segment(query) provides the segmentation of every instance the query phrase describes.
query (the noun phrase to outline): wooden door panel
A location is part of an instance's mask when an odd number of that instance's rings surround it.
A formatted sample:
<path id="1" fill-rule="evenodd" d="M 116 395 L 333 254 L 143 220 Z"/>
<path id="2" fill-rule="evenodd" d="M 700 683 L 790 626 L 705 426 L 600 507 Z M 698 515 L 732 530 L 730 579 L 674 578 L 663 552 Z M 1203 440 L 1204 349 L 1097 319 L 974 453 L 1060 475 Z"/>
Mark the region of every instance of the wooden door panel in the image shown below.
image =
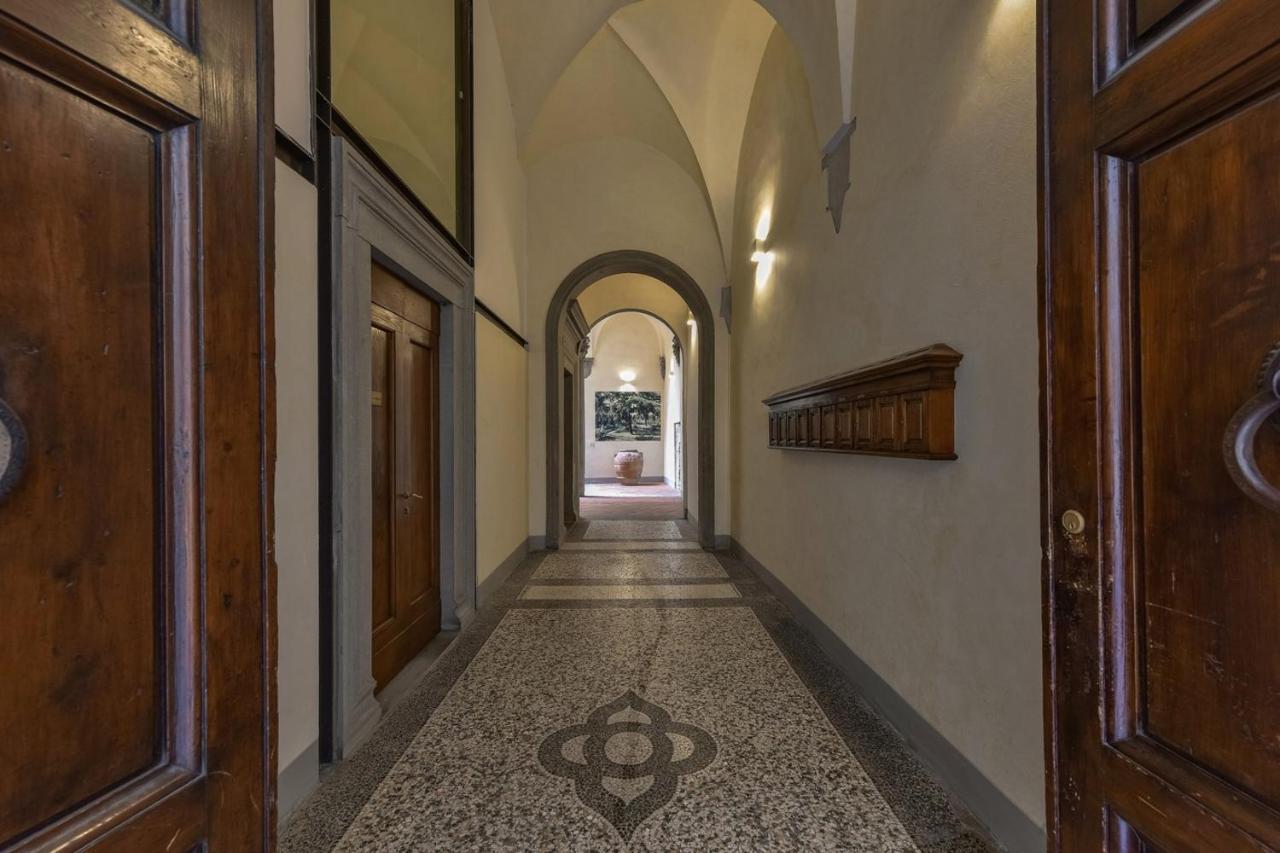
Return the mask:
<path id="1" fill-rule="evenodd" d="M 0 848 L 265 850 L 274 826 L 270 686 L 272 585 L 266 541 L 271 390 L 264 367 L 271 359 L 264 242 L 271 239 L 261 189 L 268 184 L 257 78 L 259 9 L 252 3 L 158 3 L 148 15 L 116 0 L 0 0 L 0 354 L 0 399 L 22 424 L 27 453 L 21 472 L 3 472 L 0 524 Z M 201 46 L 191 47 L 198 16 Z"/>
<path id="2" fill-rule="evenodd" d="M 438 538 L 436 527 L 438 501 L 436 497 L 437 431 L 436 353 L 428 336 L 420 332 L 410 336 L 408 350 L 410 354 L 408 382 L 410 407 L 408 432 L 410 436 L 407 489 L 410 512 L 404 523 L 407 545 L 404 578 L 405 596 L 418 616 L 438 605 L 439 592 L 436 553 Z"/>
<path id="3" fill-rule="evenodd" d="M 374 264 L 371 275 L 373 330 L 373 389 L 383 402 L 374 408 L 374 599 L 373 676 L 379 688 L 385 686 L 440 630 L 438 458 L 438 352 L 434 330 L 438 324 L 438 308 L 385 267 Z"/>
<path id="4" fill-rule="evenodd" d="M 0 228 L 6 292 L 0 299 L 0 395 L 24 423 L 30 447 L 22 480 L 1 511 L 0 671 L 17 674 L 0 693 L 0 718 L 9 732 L 0 779 L 0 840 L 19 838 L 87 801 L 139 807 L 195 772 L 170 765 L 195 766 L 194 722 L 199 716 L 193 611 L 196 531 L 186 515 L 195 504 L 189 442 L 194 432 L 194 273 L 188 260 L 191 232 L 166 226 L 165 221 L 192 221 L 189 133 L 181 127 L 153 126 L 148 103 L 126 116 L 129 100 L 113 95 L 111 108 L 66 87 L 9 58 L 0 57 L 0 174 L 9 209 L 23 211 Z"/>
<path id="5" fill-rule="evenodd" d="M 53 72 L 78 65 L 61 48 L 86 59 L 98 68 L 105 69 L 136 92 L 149 94 L 167 106 L 189 116 L 202 116 L 202 58 L 191 48 L 192 12 L 206 13 L 203 0 L 160 0 L 158 14 L 148 15 L 119 0 L 65 0 L 59 4 L 39 0 L 4 0 L 3 9 L 15 19 L 27 24 L 19 37 L 40 44 L 42 70 Z M 216 15 L 204 14 L 208 25 Z"/>
<path id="6" fill-rule="evenodd" d="M 1222 435 L 1239 406 L 1254 394 L 1263 359 L 1280 340 L 1280 99 L 1272 96 L 1138 165 L 1136 173 L 1137 290 L 1139 350 L 1137 370 L 1141 480 L 1141 613 L 1145 731 L 1264 803 L 1280 807 L 1280 595 L 1280 577 L 1273 559 L 1280 554 L 1280 524 L 1274 514 L 1250 500 L 1233 482 L 1223 461 Z M 1280 431 L 1271 430 L 1257 444 L 1262 470 L 1280 482 Z"/>
<path id="7" fill-rule="evenodd" d="M 1151 35 L 1153 31 L 1163 26 L 1167 26 L 1181 14 L 1185 14 L 1192 7 L 1199 5 L 1200 0 L 1133 0 L 1133 30 L 1135 38 L 1139 40 Z"/>
<path id="8" fill-rule="evenodd" d="M 1224 443 L 1239 407 L 1259 393 L 1259 371 L 1280 333 L 1280 4 L 1250 0 L 1184 3 L 1098 0 L 1089 16 L 1072 0 L 1049 0 L 1046 8 L 1045 105 L 1045 498 L 1050 847 L 1063 850 L 1280 850 L 1280 628 L 1280 518 L 1236 485 Z M 1280 430 L 1264 427 L 1257 441 L 1257 461 L 1263 475 L 1280 482 Z"/>
<path id="9" fill-rule="evenodd" d="M 396 615 L 394 567 L 395 529 L 395 413 L 396 395 L 394 389 L 395 332 L 376 323 L 371 327 L 372 401 L 372 553 L 373 627 L 376 647 L 386 631 L 392 630 Z"/>
<path id="10" fill-rule="evenodd" d="M 1089 128 L 1096 147 L 1116 156 L 1139 156 L 1182 133 L 1192 130 L 1231 103 L 1238 103 L 1275 80 L 1271 34 L 1280 23 L 1280 5 L 1271 0 L 1221 0 L 1195 5 L 1196 14 L 1183 14 L 1153 42 L 1136 46 L 1129 25 L 1129 0 L 1096 0 L 1100 24 L 1096 29 L 1098 60 L 1108 77 L 1096 94 Z"/>

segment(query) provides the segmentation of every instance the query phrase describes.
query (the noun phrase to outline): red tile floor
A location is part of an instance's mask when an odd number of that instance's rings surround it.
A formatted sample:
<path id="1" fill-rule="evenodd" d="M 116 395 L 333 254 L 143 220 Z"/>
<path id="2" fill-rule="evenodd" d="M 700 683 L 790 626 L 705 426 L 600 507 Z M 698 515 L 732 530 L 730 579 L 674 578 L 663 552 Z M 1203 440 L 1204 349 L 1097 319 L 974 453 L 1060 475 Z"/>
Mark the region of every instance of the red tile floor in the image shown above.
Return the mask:
<path id="1" fill-rule="evenodd" d="M 581 519 L 588 520 L 622 519 L 635 520 L 679 520 L 685 518 L 684 498 L 679 491 L 665 484 L 626 486 L 619 483 L 587 483 L 585 489 L 585 496 L 580 499 Z"/>

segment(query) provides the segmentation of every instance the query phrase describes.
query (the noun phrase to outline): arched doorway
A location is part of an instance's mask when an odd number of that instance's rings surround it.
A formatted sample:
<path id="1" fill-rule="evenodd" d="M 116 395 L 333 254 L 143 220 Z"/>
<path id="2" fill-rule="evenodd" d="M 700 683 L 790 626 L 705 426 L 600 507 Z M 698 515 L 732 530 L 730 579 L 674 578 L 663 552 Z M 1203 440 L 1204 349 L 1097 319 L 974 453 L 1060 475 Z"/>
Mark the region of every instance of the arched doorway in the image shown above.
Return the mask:
<path id="1" fill-rule="evenodd" d="M 715 324 L 711 307 L 697 283 L 679 266 L 656 254 L 635 250 L 621 250 L 600 255 L 583 263 L 566 277 L 551 300 L 545 329 L 546 351 L 545 385 L 547 394 L 546 417 L 546 548 L 557 549 L 561 541 L 564 500 L 562 473 L 566 450 L 563 436 L 573 425 L 565 422 L 566 391 L 563 385 L 561 327 L 574 300 L 591 285 L 610 276 L 630 273 L 648 276 L 665 284 L 682 297 L 696 320 L 699 336 L 697 388 L 698 412 L 697 458 L 699 538 L 704 549 L 715 548 Z"/>
<path id="2" fill-rule="evenodd" d="M 580 469 L 578 518 L 583 520 L 617 518 L 640 520 L 680 520 L 690 518 L 685 425 L 694 426 L 686 398 L 693 391 L 686 380 L 691 362 L 685 351 L 697 341 L 687 326 L 647 307 L 617 307 L 603 311 L 582 304 L 598 286 L 592 286 L 579 298 L 579 305 L 590 318 L 590 344 L 582 373 L 582 446 L 576 448 Z M 616 391 L 658 392 L 658 438 L 603 435 L 599 407 L 601 393 Z M 618 487 L 613 456 L 620 449 L 638 449 L 647 454 L 639 483 L 631 487 Z M 683 300 L 671 293 L 681 304 L 681 319 L 688 309 Z M 642 279 L 667 290 L 666 285 L 651 279 Z M 659 356 L 657 365 L 651 357 L 655 349 Z M 635 302 L 647 302 L 643 295 Z"/>

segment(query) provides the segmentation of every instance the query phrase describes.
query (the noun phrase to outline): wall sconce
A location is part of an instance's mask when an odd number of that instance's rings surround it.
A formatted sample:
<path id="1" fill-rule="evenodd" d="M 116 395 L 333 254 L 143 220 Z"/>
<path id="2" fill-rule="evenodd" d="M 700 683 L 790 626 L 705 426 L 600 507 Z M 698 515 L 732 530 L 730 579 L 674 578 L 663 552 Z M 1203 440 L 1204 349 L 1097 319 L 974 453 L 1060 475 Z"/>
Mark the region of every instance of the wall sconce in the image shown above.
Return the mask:
<path id="1" fill-rule="evenodd" d="M 637 378 L 637 372 L 632 369 L 624 369 L 619 371 L 618 375 L 621 380 L 626 383 L 631 383 Z"/>
<path id="2" fill-rule="evenodd" d="M 772 215 L 771 208 L 766 208 L 761 214 L 757 222 L 754 236 L 757 242 L 762 242 L 768 238 L 771 228 L 771 219 Z"/>
<path id="3" fill-rule="evenodd" d="M 751 259 L 756 265 L 755 285 L 756 284 L 757 291 L 765 286 L 771 276 L 775 261 L 775 254 L 771 251 L 762 251 L 758 250 L 753 253 Z"/>
<path id="4" fill-rule="evenodd" d="M 765 249 L 763 243 L 768 237 L 771 230 L 772 220 L 772 213 L 771 208 L 766 208 L 761 214 L 757 222 L 752 254 L 749 260 L 757 265 L 755 281 L 757 290 L 764 287 L 771 275 L 775 258 L 774 253 Z"/>

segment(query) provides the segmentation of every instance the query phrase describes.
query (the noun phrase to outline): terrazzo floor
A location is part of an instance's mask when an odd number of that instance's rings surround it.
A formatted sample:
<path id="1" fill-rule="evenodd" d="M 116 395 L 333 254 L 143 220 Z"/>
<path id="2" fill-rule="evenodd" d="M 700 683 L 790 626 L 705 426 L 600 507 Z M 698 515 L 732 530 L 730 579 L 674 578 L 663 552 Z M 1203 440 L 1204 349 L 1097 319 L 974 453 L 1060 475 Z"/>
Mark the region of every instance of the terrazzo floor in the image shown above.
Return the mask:
<path id="1" fill-rule="evenodd" d="M 725 555 L 651 547 L 686 543 L 690 530 L 669 522 L 628 522 L 624 528 L 608 525 L 592 539 L 593 521 L 566 541 L 613 547 L 532 555 L 448 649 L 413 694 L 404 699 L 357 754 L 331 772 L 280 833 L 283 851 L 742 851 L 988 851 L 980 834 L 891 730 L 873 714 L 780 603 L 743 564 Z"/>

